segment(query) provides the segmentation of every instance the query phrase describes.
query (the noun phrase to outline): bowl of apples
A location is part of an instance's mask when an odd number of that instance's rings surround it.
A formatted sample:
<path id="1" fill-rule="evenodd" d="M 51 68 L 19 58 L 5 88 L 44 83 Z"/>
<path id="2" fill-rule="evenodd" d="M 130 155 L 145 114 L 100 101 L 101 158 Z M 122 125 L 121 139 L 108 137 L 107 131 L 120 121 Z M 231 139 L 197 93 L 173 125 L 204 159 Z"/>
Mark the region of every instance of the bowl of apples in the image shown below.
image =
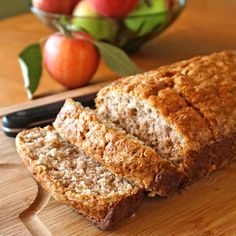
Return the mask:
<path id="1" fill-rule="evenodd" d="M 107 42 L 120 48 L 127 52 L 133 52 L 146 42 L 156 36 L 166 29 L 180 15 L 186 4 L 186 0 L 104 0 L 37 0 L 33 0 L 31 11 L 45 24 L 58 31 L 58 26 L 63 21 L 66 26 L 67 30 L 75 32 L 79 31 L 83 31 L 91 35 L 95 40 Z"/>

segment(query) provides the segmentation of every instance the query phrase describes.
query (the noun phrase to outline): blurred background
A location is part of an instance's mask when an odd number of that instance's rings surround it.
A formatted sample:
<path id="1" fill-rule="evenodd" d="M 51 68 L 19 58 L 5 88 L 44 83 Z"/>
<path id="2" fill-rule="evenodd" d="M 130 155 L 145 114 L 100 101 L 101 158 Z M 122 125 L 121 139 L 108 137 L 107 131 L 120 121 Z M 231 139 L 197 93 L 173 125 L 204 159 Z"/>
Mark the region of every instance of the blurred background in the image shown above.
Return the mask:
<path id="1" fill-rule="evenodd" d="M 149 70 L 165 64 L 169 64 L 176 61 L 192 57 L 201 54 L 206 54 L 222 50 L 229 50 L 235 48 L 236 31 L 236 23 L 235 19 L 236 7 L 236 0 L 188 0 L 188 4 L 178 19 L 160 35 L 144 45 L 140 50 L 130 56 L 136 64 L 145 70 Z M 53 30 L 40 22 L 35 15 L 29 12 L 31 4 L 31 0 L 0 0 L 0 30 L 1 34 L 0 41 L 0 108 L 24 102 L 28 100 L 24 87 L 23 80 L 17 57 L 20 52 L 28 45 L 33 43 L 52 34 Z M 66 90 L 61 85 L 57 83 L 44 71 L 42 80 L 38 89 L 36 95 L 41 97 L 49 94 L 53 94 L 61 92 Z M 98 70 L 90 83 L 91 84 L 107 81 L 118 77 L 101 61 Z M 21 14 L 26 12 L 28 14 Z"/>
<path id="2" fill-rule="evenodd" d="M 23 13 L 30 10 L 29 9 L 31 2 L 30 0 L 0 0 L 0 19 L 2 19 L 6 18 L 10 16 L 12 16 Z"/>

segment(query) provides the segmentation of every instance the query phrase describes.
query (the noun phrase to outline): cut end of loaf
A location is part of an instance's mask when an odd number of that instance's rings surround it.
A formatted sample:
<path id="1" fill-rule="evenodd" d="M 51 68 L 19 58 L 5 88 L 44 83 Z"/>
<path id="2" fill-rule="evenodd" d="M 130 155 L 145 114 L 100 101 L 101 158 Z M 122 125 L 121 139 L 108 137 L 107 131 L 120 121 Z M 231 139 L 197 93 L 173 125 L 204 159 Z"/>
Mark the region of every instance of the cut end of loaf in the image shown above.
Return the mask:
<path id="1" fill-rule="evenodd" d="M 109 93 L 102 97 L 98 98 L 97 102 L 98 106 L 98 113 L 100 116 L 110 120 L 130 133 L 139 138 L 147 145 L 155 149 L 155 151 L 159 154 L 164 158 L 170 160 L 178 165 L 181 161 L 181 153 L 183 149 L 184 145 L 184 140 L 182 136 L 178 134 L 174 127 L 163 118 L 158 111 L 151 106 L 145 101 L 138 98 L 139 97 L 131 96 L 128 94 L 114 91 Z"/>

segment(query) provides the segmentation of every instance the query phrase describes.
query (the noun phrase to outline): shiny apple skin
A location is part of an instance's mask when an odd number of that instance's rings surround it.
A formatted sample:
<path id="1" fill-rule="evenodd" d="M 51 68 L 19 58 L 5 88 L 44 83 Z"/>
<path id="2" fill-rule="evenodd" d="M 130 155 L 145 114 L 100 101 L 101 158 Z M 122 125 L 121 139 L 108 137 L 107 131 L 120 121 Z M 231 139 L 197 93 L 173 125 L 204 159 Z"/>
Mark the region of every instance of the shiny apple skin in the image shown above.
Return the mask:
<path id="1" fill-rule="evenodd" d="M 68 37 L 64 36 L 60 33 L 56 33 L 49 37 L 44 46 L 43 51 L 43 59 L 44 65 L 50 76 L 67 88 L 71 89 L 79 87 L 85 85 L 93 76 L 98 68 L 100 55 L 99 55 L 98 51 L 93 44 L 83 39 L 88 37 L 91 41 L 91 37 L 87 34 L 83 32 L 77 33 L 72 37 Z"/>
<path id="2" fill-rule="evenodd" d="M 72 21 L 75 26 L 79 29 L 81 29 L 86 32 L 90 34 L 91 36 L 97 40 L 100 40 L 113 41 L 116 35 L 118 29 L 118 25 L 116 21 L 116 20 L 108 18 L 100 17 L 100 16 L 95 10 L 92 6 L 90 0 L 81 0 L 74 9 L 73 12 L 73 16 L 75 16 Z"/>
<path id="3" fill-rule="evenodd" d="M 90 0 L 92 5 L 97 12 L 103 16 L 107 17 L 122 18 L 129 14 L 139 3 L 139 0 Z"/>
<path id="4" fill-rule="evenodd" d="M 80 0 L 32 0 L 32 5 L 40 10 L 52 13 L 65 14 L 70 14 L 75 6 L 79 1 Z"/>

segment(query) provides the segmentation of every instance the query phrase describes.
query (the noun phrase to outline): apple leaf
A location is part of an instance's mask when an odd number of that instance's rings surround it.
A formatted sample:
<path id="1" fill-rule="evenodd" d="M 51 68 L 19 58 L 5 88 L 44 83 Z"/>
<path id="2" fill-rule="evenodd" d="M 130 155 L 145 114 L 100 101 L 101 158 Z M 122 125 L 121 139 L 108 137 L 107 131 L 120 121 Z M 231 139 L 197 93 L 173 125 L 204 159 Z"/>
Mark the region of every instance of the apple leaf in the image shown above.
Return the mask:
<path id="1" fill-rule="evenodd" d="M 107 43 L 95 41 L 91 41 L 98 49 L 102 58 L 109 68 L 116 73 L 121 76 L 127 76 L 135 74 L 142 72 L 142 70 L 137 67 L 130 59 L 126 53 L 119 48 Z"/>
<path id="2" fill-rule="evenodd" d="M 23 76 L 25 86 L 29 100 L 33 98 L 33 94 L 37 88 L 38 87 L 42 72 L 42 58 L 40 45 L 39 43 L 35 43 L 28 46 L 20 53 L 18 57 Z"/>

